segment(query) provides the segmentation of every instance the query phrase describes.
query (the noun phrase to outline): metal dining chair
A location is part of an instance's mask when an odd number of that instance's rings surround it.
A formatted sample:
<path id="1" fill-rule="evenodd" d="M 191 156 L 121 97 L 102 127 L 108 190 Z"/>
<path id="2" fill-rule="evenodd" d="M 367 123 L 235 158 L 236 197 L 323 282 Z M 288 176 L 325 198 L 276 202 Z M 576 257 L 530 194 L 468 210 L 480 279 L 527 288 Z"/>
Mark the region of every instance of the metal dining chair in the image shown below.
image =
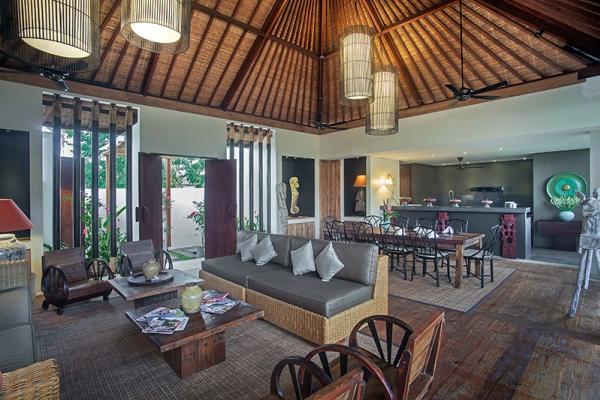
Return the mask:
<path id="1" fill-rule="evenodd" d="M 342 221 L 335 220 L 331 222 L 329 234 L 330 234 L 330 239 L 333 241 L 349 242 L 348 235 L 347 237 L 345 223 Z"/>
<path id="2" fill-rule="evenodd" d="M 375 215 L 370 215 L 365 217 L 364 222 L 368 223 L 372 226 L 375 227 L 380 227 L 383 221 L 382 217 Z"/>
<path id="3" fill-rule="evenodd" d="M 327 216 L 323 218 L 323 222 L 324 230 L 323 229 L 324 235 L 324 239 L 326 240 L 331 239 L 331 233 L 330 231 L 332 222 L 335 221 L 335 217 L 330 215 Z"/>
<path id="4" fill-rule="evenodd" d="M 359 243 L 365 243 L 372 244 L 375 242 L 374 235 L 373 226 L 366 222 L 352 222 L 353 241 Z"/>
<path id="5" fill-rule="evenodd" d="M 400 216 L 396 216 L 392 218 L 392 222 L 391 223 L 398 226 L 403 228 L 406 229 L 409 227 L 409 218 L 407 217 Z"/>
<path id="6" fill-rule="evenodd" d="M 402 272 L 404 276 L 404 280 L 408 280 L 407 263 L 407 258 L 412 252 L 412 248 L 408 246 L 405 240 L 405 233 L 404 228 L 393 224 L 390 224 L 386 229 L 383 236 L 381 234 L 380 248 L 384 254 L 388 255 L 390 260 L 390 270 L 396 270 Z M 400 260 L 402 260 L 402 266 L 400 266 Z"/>
<path id="7" fill-rule="evenodd" d="M 454 233 L 467 233 L 468 231 L 468 220 L 458 219 L 448 219 L 446 222 L 446 227 L 451 227 Z"/>
<path id="8" fill-rule="evenodd" d="M 481 249 L 465 249 L 463 255 L 466 265 L 467 273 L 467 277 L 474 276 L 481 281 L 481 288 L 484 288 L 485 270 L 485 262 L 488 261 L 490 266 L 490 274 L 486 276 L 490 278 L 490 282 L 494 282 L 494 273 L 493 266 L 494 262 L 495 248 L 500 238 L 501 230 L 502 229 L 500 225 L 496 225 L 491 228 L 489 233 L 485 236 L 484 244 Z M 478 261 L 480 265 L 479 277 L 471 272 L 471 261 Z"/>
<path id="9" fill-rule="evenodd" d="M 433 230 L 436 231 L 438 230 L 438 223 L 437 219 L 427 218 L 418 218 L 417 220 L 416 218 L 416 223 L 415 227 L 420 227 Z"/>
<path id="10" fill-rule="evenodd" d="M 436 286 L 440 287 L 439 278 L 439 270 L 446 265 L 448 279 L 451 283 L 450 274 L 450 264 L 449 253 L 439 249 L 437 241 L 437 233 L 432 229 L 423 229 L 419 231 L 410 232 L 408 236 L 413 256 L 413 269 L 411 275 L 411 282 L 416 271 L 416 262 L 419 261 L 422 263 L 422 276 L 430 276 L 436 280 Z M 427 271 L 428 263 L 433 263 L 434 268 L 433 273 Z"/>

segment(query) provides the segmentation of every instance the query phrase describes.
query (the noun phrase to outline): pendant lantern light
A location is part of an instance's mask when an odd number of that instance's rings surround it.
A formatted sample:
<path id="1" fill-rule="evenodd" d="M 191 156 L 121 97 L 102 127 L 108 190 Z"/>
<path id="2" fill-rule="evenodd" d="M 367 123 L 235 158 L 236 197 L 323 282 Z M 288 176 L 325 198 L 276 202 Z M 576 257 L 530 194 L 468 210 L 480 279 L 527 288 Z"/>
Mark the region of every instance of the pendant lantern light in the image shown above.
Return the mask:
<path id="1" fill-rule="evenodd" d="M 373 93 L 372 75 L 373 55 L 374 30 L 370 27 L 362 25 L 355 25 L 347 28 L 341 36 L 339 56 L 340 60 L 340 102 L 343 104 L 349 104 L 353 101 L 360 100 L 365 100 L 371 97 Z"/>
<path id="2" fill-rule="evenodd" d="M 374 92 L 373 97 L 367 105 L 367 110 L 365 132 L 369 135 L 376 135 L 380 136 L 397 134 L 398 130 L 398 109 L 399 105 L 398 90 L 398 74 L 394 67 L 389 64 L 384 66 L 375 66 L 373 76 L 373 80 Z"/>
<path id="3" fill-rule="evenodd" d="M 121 32 L 128 41 L 138 47 L 157 53 L 170 53 L 174 54 L 186 51 L 189 47 L 191 14 L 191 0 L 123 0 L 121 14 Z"/>
<path id="4" fill-rule="evenodd" d="M 1 19 L 2 47 L 8 54 L 21 61 L 31 64 L 59 71 L 70 72 L 96 69 L 99 63 L 99 2 L 95 0 L 5 0 Z"/>

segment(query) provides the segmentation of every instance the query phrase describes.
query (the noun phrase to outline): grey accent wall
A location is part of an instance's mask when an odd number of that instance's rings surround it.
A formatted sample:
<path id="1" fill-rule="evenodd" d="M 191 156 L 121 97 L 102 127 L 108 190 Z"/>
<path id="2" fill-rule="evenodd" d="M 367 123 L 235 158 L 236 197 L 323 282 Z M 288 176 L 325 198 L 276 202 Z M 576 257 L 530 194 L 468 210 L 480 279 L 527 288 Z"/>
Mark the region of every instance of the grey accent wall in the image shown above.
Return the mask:
<path id="1" fill-rule="evenodd" d="M 531 160 L 519 160 L 493 163 L 479 163 L 471 165 L 481 168 L 466 168 L 460 171 L 454 166 L 433 166 L 418 164 L 412 164 L 412 184 L 413 202 L 420 203 L 425 196 L 432 195 L 438 199 L 437 205 L 449 205 L 448 191 L 453 190 L 456 196 L 462 200 L 464 205 L 481 206 L 481 200 L 488 198 L 494 201 L 494 206 L 503 206 L 504 201 L 516 201 L 520 206 L 527 207 L 532 206 L 533 164 Z M 485 193 L 471 192 L 469 189 L 476 186 L 504 186 L 504 193 Z"/>
<path id="2" fill-rule="evenodd" d="M 535 221 L 542 219 L 557 219 L 558 209 L 551 204 L 546 192 L 546 184 L 549 178 L 558 173 L 567 172 L 572 172 L 581 175 L 589 185 L 590 171 L 590 158 L 588 149 L 580 150 L 545 153 L 541 153 L 533 155 L 533 195 L 534 225 L 534 245 L 542 247 L 550 247 L 552 243 L 552 238 L 548 237 L 540 236 L 537 232 Z M 575 210 L 576 220 L 581 220 L 581 208 Z"/>

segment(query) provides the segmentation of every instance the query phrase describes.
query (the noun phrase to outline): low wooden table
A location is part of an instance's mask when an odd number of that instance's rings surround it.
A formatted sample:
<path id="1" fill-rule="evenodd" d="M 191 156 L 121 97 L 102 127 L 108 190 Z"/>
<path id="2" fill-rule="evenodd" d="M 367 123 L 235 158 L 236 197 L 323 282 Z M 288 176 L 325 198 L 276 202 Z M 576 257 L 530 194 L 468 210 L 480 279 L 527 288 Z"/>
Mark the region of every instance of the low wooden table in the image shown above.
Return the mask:
<path id="1" fill-rule="evenodd" d="M 180 270 L 175 269 L 167 271 L 173 274 L 174 279 L 170 282 L 158 285 L 146 286 L 134 286 L 129 284 L 126 277 L 117 277 L 108 281 L 117 293 L 126 300 L 134 302 L 134 308 L 144 307 L 144 306 L 166 301 L 177 298 L 179 289 L 189 283 L 198 283 L 201 285 L 205 282 L 201 279 L 193 277 Z"/>
<path id="2" fill-rule="evenodd" d="M 151 343 L 162 353 L 165 360 L 180 378 L 185 378 L 195 373 L 225 361 L 226 350 L 224 333 L 226 329 L 238 326 L 247 321 L 255 320 L 264 316 L 264 312 L 246 303 L 242 302 L 235 307 L 222 315 L 217 314 L 199 313 L 191 315 L 186 328 L 182 331 L 171 335 L 153 334 L 145 334 Z M 146 324 L 136 321 L 137 318 L 153 310 L 157 306 L 150 306 L 126 312 L 126 316 L 133 324 L 142 329 Z M 178 301 L 171 301 L 160 305 L 177 309 L 180 305 Z"/>

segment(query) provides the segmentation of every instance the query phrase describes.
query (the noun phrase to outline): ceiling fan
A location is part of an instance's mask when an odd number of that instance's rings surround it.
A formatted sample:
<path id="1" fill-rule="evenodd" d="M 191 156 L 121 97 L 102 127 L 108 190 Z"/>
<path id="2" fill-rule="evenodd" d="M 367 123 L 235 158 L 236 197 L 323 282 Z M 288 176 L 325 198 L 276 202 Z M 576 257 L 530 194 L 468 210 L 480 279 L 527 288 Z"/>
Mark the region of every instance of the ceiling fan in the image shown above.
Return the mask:
<path id="1" fill-rule="evenodd" d="M 499 82 L 482 88 L 476 89 L 465 87 L 464 80 L 464 61 L 463 38 L 463 21 L 462 0 L 459 2 L 460 12 L 460 46 L 461 54 L 460 52 L 461 62 L 461 87 L 459 88 L 452 84 L 447 84 L 445 85 L 452 93 L 455 99 L 459 101 L 465 101 L 471 99 L 475 99 L 492 100 L 497 99 L 501 96 L 487 95 L 481 95 L 483 93 L 507 86 L 508 82 L 505 80 Z"/>
<path id="2" fill-rule="evenodd" d="M 464 157 L 460 156 L 461 157 L 457 157 L 459 164 L 455 166 L 456 169 L 460 171 L 469 168 L 483 168 L 483 166 L 471 165 L 466 165 L 463 163 Z"/>
<path id="3" fill-rule="evenodd" d="M 313 126 L 319 130 L 332 129 L 337 130 L 341 130 L 345 128 L 337 127 L 335 126 L 339 124 L 329 124 L 325 122 L 317 121 L 311 121 Z"/>
<path id="4" fill-rule="evenodd" d="M 18 58 L 8 55 L 12 58 L 23 65 L 27 69 L 4 69 L 0 70 L 1 73 L 6 74 L 6 73 L 39 75 L 55 83 L 58 89 L 62 91 L 68 92 L 70 89 L 66 81 L 71 76 L 69 72 L 62 71 L 48 67 L 30 64 Z"/>

